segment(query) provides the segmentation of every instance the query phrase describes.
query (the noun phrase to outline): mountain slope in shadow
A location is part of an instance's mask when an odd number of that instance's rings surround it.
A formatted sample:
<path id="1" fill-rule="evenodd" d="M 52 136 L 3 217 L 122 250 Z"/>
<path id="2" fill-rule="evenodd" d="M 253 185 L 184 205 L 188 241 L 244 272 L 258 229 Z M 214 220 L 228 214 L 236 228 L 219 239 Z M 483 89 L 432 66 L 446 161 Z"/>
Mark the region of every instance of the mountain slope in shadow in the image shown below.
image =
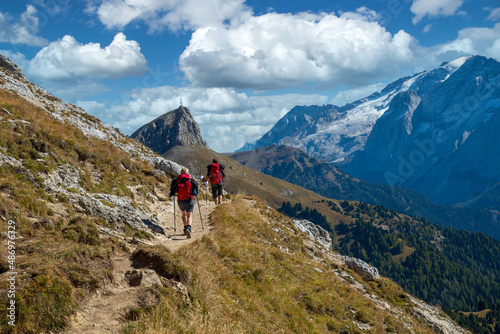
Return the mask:
<path id="1" fill-rule="evenodd" d="M 436 204 L 424 196 L 415 191 L 404 188 L 367 182 L 353 177 L 331 164 L 312 157 L 298 149 L 282 145 L 271 145 L 253 150 L 226 154 L 227 156 L 256 171 L 282 179 L 310 190 L 329 198 L 364 202 L 369 204 L 386 206 L 390 209 L 414 216 L 422 217 L 443 226 L 449 226 L 465 230 L 483 232 L 500 239 L 498 211 L 483 208 L 457 207 L 450 207 Z"/>

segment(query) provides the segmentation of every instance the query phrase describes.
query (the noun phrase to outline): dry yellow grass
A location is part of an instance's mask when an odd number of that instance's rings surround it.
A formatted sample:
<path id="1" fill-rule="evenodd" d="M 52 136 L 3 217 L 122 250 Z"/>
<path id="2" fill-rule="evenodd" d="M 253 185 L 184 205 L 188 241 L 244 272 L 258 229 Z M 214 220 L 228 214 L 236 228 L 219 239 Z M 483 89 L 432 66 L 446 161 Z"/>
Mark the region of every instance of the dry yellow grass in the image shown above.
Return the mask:
<path id="1" fill-rule="evenodd" d="M 302 242 L 302 236 L 288 220 L 256 199 L 247 199 L 237 195 L 233 202 L 217 207 L 210 220 L 214 227 L 211 235 L 178 251 L 175 255 L 193 275 L 188 286 L 192 306 L 186 306 L 170 291 L 165 291 L 161 302 L 154 308 L 143 312 L 139 320 L 123 329 L 127 333 L 329 333 L 362 333 L 358 326 L 369 325 L 370 333 L 411 333 L 401 318 L 379 308 L 359 291 L 339 280 L 333 271 L 337 266 L 327 261 L 321 263 L 314 260 Z M 380 295 L 390 304 L 400 307 L 408 302 L 401 289 L 390 281 L 383 279 L 366 287 L 370 293 Z M 430 329 L 421 324 L 407 312 L 406 316 L 411 321 L 413 330 L 419 333 L 433 333 Z"/>
<path id="2" fill-rule="evenodd" d="M 153 176 L 153 167 L 141 161 L 137 161 L 108 142 L 87 137 L 77 127 L 62 123 L 48 113 L 9 91 L 0 89 L 0 108 L 9 111 L 0 113 L 0 152 L 22 162 L 22 167 L 0 167 L 0 232 L 7 232 L 7 221 L 12 220 L 16 226 L 16 269 L 18 273 L 16 284 L 16 300 L 17 310 L 16 327 L 7 326 L 6 316 L 0 319 L 0 332 L 35 333 L 57 331 L 65 327 L 68 318 L 80 300 L 94 291 L 105 281 L 110 279 L 110 267 L 109 256 L 116 243 L 113 239 L 100 240 L 95 224 L 107 225 L 104 220 L 75 213 L 65 196 L 48 194 L 42 177 L 62 164 L 76 165 L 81 172 L 81 187 L 90 192 L 99 192 L 125 196 L 133 196 L 127 186 L 139 185 L 150 190 L 156 186 L 167 186 L 169 181 L 164 177 Z M 7 265 L 6 252 L 8 239 L 0 238 L 0 313 L 5 314 L 8 301 L 6 285 Z M 102 176 L 100 183 L 93 183 L 88 175 L 95 170 Z M 51 207 L 55 205 L 61 206 L 66 211 L 64 216 L 58 215 Z"/>

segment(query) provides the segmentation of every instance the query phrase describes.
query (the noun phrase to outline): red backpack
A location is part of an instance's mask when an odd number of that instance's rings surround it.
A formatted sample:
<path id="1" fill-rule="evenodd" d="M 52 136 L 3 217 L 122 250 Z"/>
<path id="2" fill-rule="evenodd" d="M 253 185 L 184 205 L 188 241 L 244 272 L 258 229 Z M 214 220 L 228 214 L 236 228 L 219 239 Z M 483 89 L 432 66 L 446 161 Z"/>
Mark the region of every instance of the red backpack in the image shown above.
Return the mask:
<path id="1" fill-rule="evenodd" d="M 190 176 L 189 174 L 182 174 L 178 176 L 178 185 L 177 183 L 178 191 L 178 199 L 181 200 L 191 199 L 192 195 L 192 186 Z"/>
<path id="2" fill-rule="evenodd" d="M 222 181 L 222 177 L 219 165 L 218 163 L 213 163 L 211 166 L 210 176 L 209 179 L 211 184 L 217 185 L 221 183 Z"/>

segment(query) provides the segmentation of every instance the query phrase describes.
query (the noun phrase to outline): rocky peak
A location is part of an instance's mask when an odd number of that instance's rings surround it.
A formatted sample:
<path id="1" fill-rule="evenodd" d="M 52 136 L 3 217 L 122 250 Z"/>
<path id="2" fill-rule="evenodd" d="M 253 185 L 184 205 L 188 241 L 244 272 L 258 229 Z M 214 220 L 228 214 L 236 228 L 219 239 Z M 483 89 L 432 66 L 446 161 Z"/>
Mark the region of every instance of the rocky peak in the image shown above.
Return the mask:
<path id="1" fill-rule="evenodd" d="M 300 145 L 293 145 L 297 138 L 303 138 L 308 136 L 309 134 L 314 133 L 323 125 L 331 122 L 335 120 L 339 117 L 339 107 L 332 105 L 324 105 L 322 106 L 297 106 L 292 109 L 281 119 L 277 122 L 273 128 L 254 143 L 247 143 L 237 151 L 244 151 L 275 144 L 287 145 L 299 148 L 308 152 L 307 148 Z"/>
<path id="2" fill-rule="evenodd" d="M 200 146 L 208 148 L 208 145 L 202 137 L 201 132 L 198 125 L 192 116 L 189 109 L 181 105 L 180 107 L 167 113 L 144 125 L 132 134 L 131 137 L 149 147 L 158 154 L 163 154 L 173 147 L 178 145 L 183 146 Z"/>
<path id="3" fill-rule="evenodd" d="M 6 70 L 10 71 L 14 76 L 19 78 L 26 79 L 24 74 L 20 68 L 11 60 L 7 57 L 4 56 L 0 54 L 0 68 L 5 71 Z"/>

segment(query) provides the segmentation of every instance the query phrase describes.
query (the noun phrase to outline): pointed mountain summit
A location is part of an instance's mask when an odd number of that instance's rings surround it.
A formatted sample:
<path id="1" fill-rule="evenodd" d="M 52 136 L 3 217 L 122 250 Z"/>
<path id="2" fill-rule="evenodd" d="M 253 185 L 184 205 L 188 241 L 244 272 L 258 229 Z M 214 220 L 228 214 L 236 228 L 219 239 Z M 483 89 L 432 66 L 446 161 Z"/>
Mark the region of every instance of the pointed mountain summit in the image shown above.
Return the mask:
<path id="1" fill-rule="evenodd" d="M 202 137 L 200 129 L 187 107 L 182 106 L 167 113 L 144 125 L 134 132 L 130 137 L 133 138 L 147 146 L 157 153 L 161 155 L 176 146 L 201 146 L 207 148 L 209 147 Z"/>

